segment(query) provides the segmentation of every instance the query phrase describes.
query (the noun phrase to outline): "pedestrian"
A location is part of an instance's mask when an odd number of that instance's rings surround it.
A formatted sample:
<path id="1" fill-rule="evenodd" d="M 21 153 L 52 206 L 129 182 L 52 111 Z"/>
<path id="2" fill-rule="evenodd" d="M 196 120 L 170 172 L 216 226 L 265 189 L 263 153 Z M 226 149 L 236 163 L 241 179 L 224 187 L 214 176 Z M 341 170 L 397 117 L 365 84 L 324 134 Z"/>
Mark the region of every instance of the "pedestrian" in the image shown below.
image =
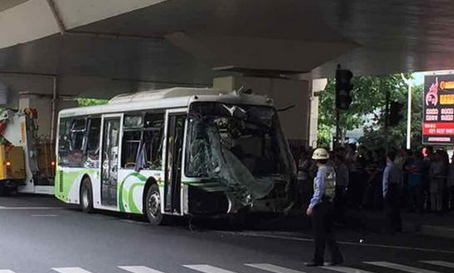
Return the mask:
<path id="1" fill-rule="evenodd" d="M 430 167 L 434 160 L 434 155 L 432 146 L 428 146 L 422 149 L 422 151 L 423 157 L 424 155 L 423 162 L 423 210 L 429 212 L 430 212 L 431 205 L 430 194 Z"/>
<path id="2" fill-rule="evenodd" d="M 446 172 L 445 165 L 441 151 L 437 151 L 434 156 L 434 159 L 430 166 L 429 172 L 430 180 L 430 192 L 431 208 L 432 212 L 441 212 L 443 203 L 444 181 Z"/>
<path id="3" fill-rule="evenodd" d="M 337 220 L 342 223 L 345 221 L 345 195 L 349 182 L 349 170 L 344 157 L 342 154 L 336 154 L 335 159 L 336 184 L 335 191 L 335 198 L 334 202 L 336 215 Z"/>
<path id="4" fill-rule="evenodd" d="M 448 173 L 447 183 L 448 199 L 448 210 L 452 212 L 454 212 L 454 153 L 451 158 L 451 163 L 449 164 Z"/>
<path id="5" fill-rule="evenodd" d="M 328 151 L 322 148 L 318 148 L 314 152 L 312 157 L 316 162 L 318 168 L 316 176 L 314 180 L 314 193 L 307 210 L 307 215 L 311 216 L 314 235 L 315 247 L 315 252 L 313 260 L 310 262 L 304 264 L 307 266 L 324 266 L 324 259 L 325 245 L 327 246 L 331 254 L 331 261 L 328 265 L 335 265 L 343 263 L 343 259 L 333 233 L 333 201 L 335 196 L 336 176 L 335 169 L 327 164 L 329 157 Z"/>
<path id="6" fill-rule="evenodd" d="M 396 157 L 396 153 L 392 151 L 387 153 L 387 164 L 384 170 L 382 183 L 385 214 L 387 221 L 387 229 L 392 233 L 396 231 L 399 232 L 402 230 L 402 226 L 400 212 L 400 201 L 399 203 L 400 195 L 400 188 L 401 176 L 402 172 L 399 167 L 395 165 L 394 161 Z"/>
<path id="7" fill-rule="evenodd" d="M 409 196 L 408 203 L 409 201 L 408 208 L 409 212 L 415 211 L 419 213 L 423 211 L 423 166 L 422 152 L 416 151 L 411 153 L 411 159 L 405 167 L 405 171 L 408 172 L 408 192 Z"/>

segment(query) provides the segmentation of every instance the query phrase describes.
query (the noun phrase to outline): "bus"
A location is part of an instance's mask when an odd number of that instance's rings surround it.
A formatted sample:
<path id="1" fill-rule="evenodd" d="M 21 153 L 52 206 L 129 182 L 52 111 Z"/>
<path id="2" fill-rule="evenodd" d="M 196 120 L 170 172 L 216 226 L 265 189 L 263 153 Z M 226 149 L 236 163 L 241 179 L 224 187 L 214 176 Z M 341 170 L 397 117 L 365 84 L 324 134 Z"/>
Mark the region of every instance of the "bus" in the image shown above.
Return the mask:
<path id="1" fill-rule="evenodd" d="M 291 186 L 295 179 L 295 168 L 288 144 L 281 130 L 277 112 L 269 98 L 238 91 L 228 91 L 199 88 L 172 88 L 167 90 L 141 92 L 116 96 L 105 105 L 67 109 L 59 112 L 56 151 L 57 155 L 55 185 L 55 196 L 63 202 L 80 205 L 82 211 L 89 213 L 95 209 L 116 211 L 135 214 L 144 214 L 152 225 L 160 225 L 171 216 L 223 216 L 256 212 L 279 213 L 292 205 Z"/>

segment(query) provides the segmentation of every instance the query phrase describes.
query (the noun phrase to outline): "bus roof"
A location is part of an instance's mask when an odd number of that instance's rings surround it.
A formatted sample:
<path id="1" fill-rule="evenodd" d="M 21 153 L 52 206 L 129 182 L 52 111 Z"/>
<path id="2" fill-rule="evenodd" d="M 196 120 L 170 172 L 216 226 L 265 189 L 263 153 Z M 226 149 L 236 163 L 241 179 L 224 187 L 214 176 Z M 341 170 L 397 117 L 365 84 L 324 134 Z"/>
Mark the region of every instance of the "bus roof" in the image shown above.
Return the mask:
<path id="1" fill-rule="evenodd" d="M 203 88 L 171 88 L 162 90 L 146 91 L 119 95 L 111 99 L 108 104 L 96 106 L 82 107 L 60 110 L 59 117 L 65 117 L 100 114 L 117 113 L 131 111 L 135 111 L 151 109 L 165 109 L 187 107 L 193 101 L 218 101 L 228 103 L 235 103 L 273 106 L 272 100 L 264 96 L 244 94 L 240 94 L 219 89 Z"/>
<path id="2" fill-rule="evenodd" d="M 222 90 L 218 89 L 202 88 L 169 88 L 171 89 L 156 90 L 146 91 L 134 93 L 124 94 L 119 95 L 113 98 L 109 102 L 109 104 L 123 103 L 143 101 L 154 101 L 163 99 L 167 98 L 188 97 L 199 95 L 213 95 L 228 94 L 229 92 Z"/>

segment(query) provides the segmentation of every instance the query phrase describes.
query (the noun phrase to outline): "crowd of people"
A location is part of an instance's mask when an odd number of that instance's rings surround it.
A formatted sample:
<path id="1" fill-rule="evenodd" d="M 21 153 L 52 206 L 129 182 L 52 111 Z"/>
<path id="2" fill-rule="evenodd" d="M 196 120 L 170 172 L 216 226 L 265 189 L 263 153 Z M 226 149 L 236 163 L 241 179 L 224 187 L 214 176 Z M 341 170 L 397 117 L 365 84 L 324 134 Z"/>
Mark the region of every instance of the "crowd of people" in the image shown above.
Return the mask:
<path id="1" fill-rule="evenodd" d="M 384 194 L 383 174 L 391 160 L 396 170 L 394 177 L 399 176 L 398 187 L 398 208 L 409 212 L 426 213 L 431 212 L 435 213 L 454 212 L 454 155 L 450 162 L 447 151 L 440 149 L 436 150 L 430 146 L 415 150 L 401 149 L 397 151 L 387 152 L 383 149 L 369 150 L 361 146 L 357 148 L 354 144 L 330 151 L 328 164 L 334 167 L 336 171 L 336 195 L 335 206 L 339 211 L 336 215 L 342 219 L 344 215 L 343 209 L 347 206 L 373 210 L 382 210 L 386 206 Z M 294 154 L 298 168 L 298 181 L 296 189 L 297 202 L 304 207 L 307 203 L 312 193 L 312 184 L 317 168 L 315 162 L 311 159 L 312 149 L 301 149 Z"/>

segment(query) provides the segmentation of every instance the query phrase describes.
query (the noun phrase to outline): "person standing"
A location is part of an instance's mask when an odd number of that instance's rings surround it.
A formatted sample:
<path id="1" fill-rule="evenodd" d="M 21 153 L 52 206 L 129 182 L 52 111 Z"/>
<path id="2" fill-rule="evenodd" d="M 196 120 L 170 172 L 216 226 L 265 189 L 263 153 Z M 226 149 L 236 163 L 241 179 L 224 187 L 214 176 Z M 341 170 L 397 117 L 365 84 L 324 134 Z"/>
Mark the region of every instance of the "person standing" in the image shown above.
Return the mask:
<path id="1" fill-rule="evenodd" d="M 422 213 L 423 211 L 423 167 L 422 153 L 418 151 L 414 151 L 412 155 L 411 161 L 409 162 L 405 168 L 405 171 L 408 172 L 408 186 L 409 200 L 408 198 L 409 203 L 408 208 L 410 212 L 417 211 L 415 212 Z"/>
<path id="2" fill-rule="evenodd" d="M 387 229 L 391 232 L 398 232 L 402 231 L 400 209 L 400 189 L 401 175 L 402 171 L 396 166 L 394 162 L 396 155 L 394 152 L 389 152 L 387 156 L 387 164 L 384 170 L 382 184 L 384 204 L 385 214 L 387 219 L 388 225 Z"/>
<path id="3" fill-rule="evenodd" d="M 448 199 L 448 211 L 453 212 L 454 212 L 454 153 L 451 158 L 451 163 L 449 164 L 448 171 L 447 183 Z"/>
<path id="4" fill-rule="evenodd" d="M 328 265 L 335 265 L 343 263 L 343 259 L 333 233 L 333 201 L 335 196 L 336 176 L 335 169 L 327 164 L 329 157 L 328 151 L 322 148 L 318 148 L 314 152 L 312 157 L 316 162 L 318 168 L 316 176 L 314 180 L 314 193 L 306 212 L 308 216 L 311 216 L 314 235 L 315 247 L 315 252 L 313 260 L 310 262 L 304 264 L 307 266 L 324 266 L 324 259 L 325 245 L 327 246 L 331 254 L 331 261 Z"/>
<path id="5" fill-rule="evenodd" d="M 335 197 L 334 202 L 336 214 L 337 216 L 337 220 L 342 223 L 345 221 L 345 193 L 347 189 L 349 181 L 349 171 L 348 167 L 345 162 L 345 160 L 341 153 L 335 156 L 335 168 L 336 176 Z"/>
<path id="6" fill-rule="evenodd" d="M 430 166 L 429 172 L 430 180 L 430 192 L 431 208 L 432 212 L 439 212 L 442 210 L 443 200 L 444 182 L 446 171 L 445 165 L 441 151 L 437 151 L 434 156 L 434 160 Z"/>

